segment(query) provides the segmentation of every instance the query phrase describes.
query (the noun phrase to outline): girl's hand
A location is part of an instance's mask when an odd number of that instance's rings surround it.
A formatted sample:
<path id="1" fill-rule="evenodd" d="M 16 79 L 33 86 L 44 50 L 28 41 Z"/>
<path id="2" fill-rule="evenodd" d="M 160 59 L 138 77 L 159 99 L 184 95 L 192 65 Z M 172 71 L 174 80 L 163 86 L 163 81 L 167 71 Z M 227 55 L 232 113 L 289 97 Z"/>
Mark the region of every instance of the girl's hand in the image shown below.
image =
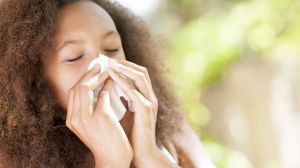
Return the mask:
<path id="1" fill-rule="evenodd" d="M 78 136 L 85 145 L 90 149 L 94 156 L 96 167 L 116 167 L 120 168 L 124 167 L 128 168 L 132 159 L 132 150 L 127 137 L 117 119 L 111 113 L 109 94 L 108 90 L 112 87 L 112 79 L 107 79 L 99 95 L 95 109 L 92 108 L 93 90 L 94 89 L 109 76 L 104 74 L 98 75 L 100 71 L 100 66 L 96 65 L 93 69 L 88 72 L 69 90 L 68 95 L 69 96 L 66 123 L 67 127 Z M 92 82 L 91 81 L 95 75 L 99 76 L 96 81 Z"/>
<path id="2" fill-rule="evenodd" d="M 113 61 L 109 61 L 111 69 L 107 70 L 109 74 L 114 81 L 120 85 L 127 94 L 132 101 L 133 107 L 135 111 L 134 116 L 134 121 L 130 137 L 130 141 L 133 151 L 133 162 L 136 167 L 152 167 L 156 166 L 163 167 L 174 167 L 173 163 L 166 158 L 158 148 L 156 144 L 155 131 L 157 115 L 158 107 L 158 102 L 155 94 L 153 90 L 149 75 L 146 68 L 140 66 L 128 61 L 124 60 L 119 61 L 115 60 L 118 62 Z"/>

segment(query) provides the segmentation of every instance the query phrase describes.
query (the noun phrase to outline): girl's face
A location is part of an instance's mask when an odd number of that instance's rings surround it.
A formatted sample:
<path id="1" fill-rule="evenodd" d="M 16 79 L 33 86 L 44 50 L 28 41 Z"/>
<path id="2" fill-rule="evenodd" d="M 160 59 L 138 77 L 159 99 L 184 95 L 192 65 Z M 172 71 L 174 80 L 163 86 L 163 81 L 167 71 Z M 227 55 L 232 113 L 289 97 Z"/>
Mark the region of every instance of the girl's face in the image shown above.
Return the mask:
<path id="1" fill-rule="evenodd" d="M 61 106 L 65 109 L 67 109 L 68 92 L 87 71 L 89 63 L 101 53 L 115 59 L 125 59 L 125 55 L 123 49 L 120 37 L 116 29 L 116 27 L 112 19 L 106 11 L 101 7 L 93 2 L 86 1 L 82 1 L 69 5 L 60 10 L 55 39 L 55 47 L 54 51 L 50 56 L 46 63 L 46 73 L 58 99 Z"/>

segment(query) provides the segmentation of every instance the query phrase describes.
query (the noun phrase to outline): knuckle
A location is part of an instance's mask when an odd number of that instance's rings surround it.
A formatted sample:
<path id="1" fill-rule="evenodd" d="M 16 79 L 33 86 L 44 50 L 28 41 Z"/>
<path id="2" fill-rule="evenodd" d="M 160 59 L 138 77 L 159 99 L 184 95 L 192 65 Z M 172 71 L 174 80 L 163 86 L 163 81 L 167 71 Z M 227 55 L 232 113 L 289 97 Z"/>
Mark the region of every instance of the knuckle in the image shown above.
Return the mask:
<path id="1" fill-rule="evenodd" d="M 66 123 L 65 123 L 68 128 L 71 129 L 72 129 L 72 125 L 70 124 L 69 120 L 66 120 Z"/>
<path id="2" fill-rule="evenodd" d="M 145 67 L 141 67 L 141 71 L 145 73 L 148 73 L 148 69 Z"/>
<path id="3" fill-rule="evenodd" d="M 147 101 L 144 105 L 144 107 L 148 110 L 153 108 L 154 107 L 152 103 L 148 102 Z"/>
<path id="4" fill-rule="evenodd" d="M 141 72 L 139 72 L 138 71 L 137 76 L 139 79 L 144 79 L 145 78 L 145 74 Z"/>
<path id="5" fill-rule="evenodd" d="M 72 119 L 71 124 L 72 127 L 75 128 L 79 128 L 80 124 L 81 124 L 79 119 Z"/>

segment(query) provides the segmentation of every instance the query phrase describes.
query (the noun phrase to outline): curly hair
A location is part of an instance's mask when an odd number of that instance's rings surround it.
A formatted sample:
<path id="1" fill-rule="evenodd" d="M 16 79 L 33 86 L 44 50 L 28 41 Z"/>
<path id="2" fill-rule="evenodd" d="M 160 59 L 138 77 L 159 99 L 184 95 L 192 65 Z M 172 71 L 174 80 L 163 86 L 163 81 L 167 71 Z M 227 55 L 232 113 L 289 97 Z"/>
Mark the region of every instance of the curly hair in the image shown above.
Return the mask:
<path id="1" fill-rule="evenodd" d="M 44 69 L 47 60 L 54 46 L 54 38 L 59 10 L 70 3 L 74 3 L 81 0 L 3 0 L 0 5 L 0 125 L 0 155 L 5 156 L 5 161 L 9 160 L 11 167 L 91 167 L 94 165 L 92 155 L 88 148 L 65 126 L 66 111 L 60 106 L 46 77 Z M 160 145 L 167 143 L 171 134 L 177 131 L 183 118 L 182 112 L 178 106 L 178 101 L 174 94 L 170 83 L 166 75 L 167 68 L 163 63 L 163 52 L 160 45 L 151 33 L 144 22 L 116 2 L 110 2 L 106 0 L 92 0 L 105 9 L 110 15 L 114 21 L 121 37 L 126 57 L 126 59 L 147 68 L 159 103 L 156 131 L 157 144 Z"/>

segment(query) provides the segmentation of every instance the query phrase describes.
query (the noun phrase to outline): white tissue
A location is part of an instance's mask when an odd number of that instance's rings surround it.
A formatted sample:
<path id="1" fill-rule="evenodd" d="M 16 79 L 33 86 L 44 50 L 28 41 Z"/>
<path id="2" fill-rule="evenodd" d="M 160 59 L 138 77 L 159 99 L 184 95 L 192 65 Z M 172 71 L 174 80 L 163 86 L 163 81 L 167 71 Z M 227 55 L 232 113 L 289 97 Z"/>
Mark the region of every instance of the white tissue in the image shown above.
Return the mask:
<path id="1" fill-rule="evenodd" d="M 110 95 L 110 103 L 111 109 L 119 121 L 122 119 L 126 111 L 126 109 L 120 99 L 121 95 L 122 96 L 126 99 L 128 103 L 128 107 L 131 112 L 133 112 L 134 111 L 132 105 L 132 103 L 127 94 L 123 91 L 121 87 L 115 83 L 114 83 L 109 95 Z M 109 69 L 109 65 L 108 60 L 109 62 L 110 58 L 104 55 L 100 54 L 99 55 L 96 59 L 92 60 L 90 64 L 89 65 L 88 70 L 89 70 L 94 67 L 95 64 L 100 64 L 101 68 L 100 74 L 107 73 L 108 67 Z M 93 99 L 93 108 L 96 104 L 99 92 L 102 87 L 104 83 L 102 83 L 94 90 Z"/>

